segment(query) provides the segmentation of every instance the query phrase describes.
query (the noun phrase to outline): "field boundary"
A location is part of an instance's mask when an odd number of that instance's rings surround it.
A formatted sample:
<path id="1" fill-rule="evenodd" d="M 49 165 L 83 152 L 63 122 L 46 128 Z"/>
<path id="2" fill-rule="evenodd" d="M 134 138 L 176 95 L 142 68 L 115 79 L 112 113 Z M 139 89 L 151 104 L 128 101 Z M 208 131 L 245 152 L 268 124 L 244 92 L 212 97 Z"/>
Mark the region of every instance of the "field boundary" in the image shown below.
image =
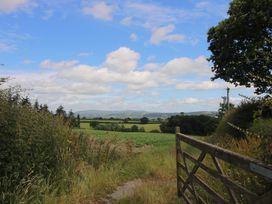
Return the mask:
<path id="1" fill-rule="evenodd" d="M 185 202 L 190 204 L 193 199 L 197 203 L 206 203 L 204 199 L 199 194 L 195 186 L 196 185 L 202 189 L 218 203 L 234 203 L 236 204 L 241 203 L 238 195 L 243 194 L 245 199 L 252 203 L 256 203 L 260 204 L 271 203 L 272 199 L 272 189 L 268 190 L 261 195 L 257 195 L 256 193 L 252 192 L 230 178 L 225 174 L 218 160 L 219 159 L 232 165 L 252 173 L 257 176 L 260 176 L 269 182 L 272 182 L 272 165 L 266 165 L 259 161 L 239 154 L 219 147 L 193 138 L 189 136 L 182 134 L 179 127 L 176 127 L 176 157 L 177 179 L 177 185 L 178 197 L 182 197 Z M 204 170 L 208 174 L 221 182 L 227 190 L 228 198 L 224 195 L 221 195 L 204 181 L 195 174 L 199 169 Z M 196 158 L 187 152 L 182 147 L 182 142 L 192 146 L 200 151 L 200 155 Z M 210 156 L 215 168 L 212 168 L 203 162 L 206 156 Z M 194 165 L 190 172 L 187 164 L 189 160 Z"/>

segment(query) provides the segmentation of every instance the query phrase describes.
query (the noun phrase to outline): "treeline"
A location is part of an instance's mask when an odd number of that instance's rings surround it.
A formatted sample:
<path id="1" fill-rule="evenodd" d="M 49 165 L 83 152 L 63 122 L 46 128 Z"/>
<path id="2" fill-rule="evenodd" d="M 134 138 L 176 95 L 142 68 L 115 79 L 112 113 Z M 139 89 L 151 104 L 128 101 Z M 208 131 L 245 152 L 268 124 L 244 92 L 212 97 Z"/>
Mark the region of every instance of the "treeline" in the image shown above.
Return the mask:
<path id="1" fill-rule="evenodd" d="M 29 98 L 28 97 L 20 98 L 19 94 L 14 95 L 16 96 L 10 96 L 12 101 L 16 103 L 16 102 L 21 104 L 22 105 L 30 106 L 31 107 L 38 112 L 46 112 L 51 114 L 54 116 L 59 116 L 63 117 L 64 121 L 68 122 L 69 126 L 75 128 L 80 128 L 80 116 L 79 114 L 75 115 L 75 114 L 71 109 L 68 113 L 63 109 L 65 108 L 61 105 L 56 109 L 55 113 L 49 111 L 47 104 L 39 104 L 38 100 L 35 101 L 33 105 L 31 103 Z"/>
<path id="2" fill-rule="evenodd" d="M 151 119 L 147 117 L 137 118 L 129 118 L 131 117 L 123 118 L 116 118 L 112 117 L 108 118 L 98 117 L 90 118 L 82 117 L 82 120 L 102 121 L 104 122 L 102 123 L 112 123 L 109 121 L 116 121 L 120 123 L 127 123 L 138 124 L 142 124 L 155 123 L 155 124 L 160 123 L 165 120 L 161 118 L 153 119 Z"/>
<path id="3" fill-rule="evenodd" d="M 96 130 L 114 131 L 125 132 L 145 132 L 145 129 L 143 127 L 139 127 L 136 125 L 134 125 L 130 127 L 126 127 L 117 123 L 100 123 L 97 121 L 91 121 L 89 126 Z"/>
<path id="4" fill-rule="evenodd" d="M 218 124 L 218 119 L 210 116 L 202 115 L 191 116 L 181 115 L 177 115 L 175 116 L 171 116 L 166 122 L 162 122 L 160 126 L 161 132 L 166 133 L 174 133 L 175 131 L 175 127 L 179 126 L 184 134 L 197 135 L 205 136 L 211 134 L 215 131 Z"/>

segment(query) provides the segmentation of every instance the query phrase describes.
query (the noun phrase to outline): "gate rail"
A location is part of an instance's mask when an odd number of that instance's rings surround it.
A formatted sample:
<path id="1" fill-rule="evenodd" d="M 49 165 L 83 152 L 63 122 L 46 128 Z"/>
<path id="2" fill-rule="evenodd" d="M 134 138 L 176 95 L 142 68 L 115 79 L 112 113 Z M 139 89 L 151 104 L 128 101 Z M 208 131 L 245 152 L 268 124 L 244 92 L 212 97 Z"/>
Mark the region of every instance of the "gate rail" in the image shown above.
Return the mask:
<path id="1" fill-rule="evenodd" d="M 272 182 L 272 165 L 266 165 L 259 161 L 239 154 L 202 141 L 193 138 L 180 133 L 180 128 L 176 126 L 176 157 L 177 179 L 177 184 L 178 196 L 183 198 L 188 203 L 206 203 L 195 187 L 196 184 L 203 189 L 218 203 L 232 203 L 236 204 L 240 203 L 236 193 L 243 194 L 248 201 L 247 203 L 252 203 L 267 204 L 272 203 L 272 189 L 271 189 L 262 195 L 257 195 L 256 193 L 252 192 L 225 175 L 225 174 L 218 160 L 219 159 L 235 166 L 262 177 L 269 182 Z M 222 196 L 195 174 L 200 168 L 216 179 L 219 179 L 223 183 L 227 190 L 229 196 L 228 200 L 223 194 Z M 189 153 L 184 150 L 181 145 L 182 142 L 188 144 L 201 151 L 201 152 L 197 159 Z M 214 169 L 204 164 L 203 161 L 207 155 L 210 155 L 215 168 Z M 190 172 L 187 163 L 189 159 L 194 165 Z M 181 175 L 182 171 L 187 177 L 186 179 Z M 185 194 L 186 189 L 189 193 L 190 197 Z"/>

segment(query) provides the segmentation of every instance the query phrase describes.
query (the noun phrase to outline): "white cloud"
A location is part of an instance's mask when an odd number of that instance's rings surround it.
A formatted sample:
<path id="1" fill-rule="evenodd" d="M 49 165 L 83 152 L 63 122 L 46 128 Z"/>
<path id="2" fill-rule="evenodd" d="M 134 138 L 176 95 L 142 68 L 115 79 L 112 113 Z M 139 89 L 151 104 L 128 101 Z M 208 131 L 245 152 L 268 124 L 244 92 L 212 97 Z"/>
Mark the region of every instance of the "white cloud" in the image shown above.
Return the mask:
<path id="1" fill-rule="evenodd" d="M 138 38 L 137 34 L 133 33 L 131 33 L 130 38 L 132 41 L 137 41 L 138 39 Z"/>
<path id="2" fill-rule="evenodd" d="M 184 42 L 186 41 L 186 37 L 184 35 L 176 34 L 170 34 L 175 30 L 175 26 L 171 24 L 170 25 L 158 28 L 153 30 L 152 35 L 150 39 L 150 43 L 153 44 L 158 44 L 163 41 L 172 42 Z"/>
<path id="3" fill-rule="evenodd" d="M 192 95 L 194 90 L 208 90 L 226 88 L 226 84 L 222 82 L 210 82 L 205 80 L 200 81 L 198 76 L 203 77 L 203 72 L 208 74 L 209 67 L 205 57 L 201 56 L 194 59 L 182 57 L 170 60 L 162 64 L 150 63 L 143 66 L 145 67 L 138 67 L 137 65 L 140 58 L 140 54 L 126 47 L 122 47 L 106 55 L 106 60 L 99 65 L 92 65 L 82 64 L 75 60 L 53 61 L 49 59 L 43 60 L 40 64 L 41 69 L 37 72 L 33 73 L 18 73 L 8 74 L 12 79 L 12 84 L 19 84 L 26 89 L 30 89 L 31 95 L 38 98 L 43 103 L 47 103 L 53 107 L 62 104 L 70 108 L 83 109 L 89 108 L 96 109 L 101 106 L 101 98 L 105 98 L 103 104 L 107 104 L 107 109 L 132 109 L 168 111 L 184 111 L 186 107 L 190 107 L 211 110 L 218 107 L 220 97 L 217 99 L 202 99 L 194 97 L 179 98 L 180 95 L 174 98 L 170 98 L 157 100 L 159 98 L 154 99 L 154 96 L 160 96 L 163 90 L 172 92 L 176 89 L 183 90 L 192 90 Z M 193 74 L 189 82 L 187 77 L 182 77 L 188 74 Z M 145 96 L 137 98 L 136 95 Z"/>
<path id="4" fill-rule="evenodd" d="M 103 2 L 98 2 L 100 1 L 96 2 L 91 5 L 85 5 L 82 10 L 84 15 L 92 15 L 94 18 L 102 20 L 112 20 L 113 12 L 114 9 L 113 6 L 111 6 L 102 1 Z"/>
<path id="5" fill-rule="evenodd" d="M 240 88 L 233 85 L 225 82 L 221 82 L 205 81 L 186 81 L 184 82 L 180 82 L 176 84 L 176 88 L 180 90 L 203 90 L 220 89 L 226 89 L 228 87 L 233 89 L 236 88 Z"/>
<path id="6" fill-rule="evenodd" d="M 132 71 L 136 68 L 138 61 L 140 57 L 139 53 L 136 52 L 126 47 L 122 47 L 115 51 L 114 51 L 107 55 L 107 58 L 105 62 L 105 66 L 109 69 L 114 71 L 123 73 L 124 72 L 128 72 Z"/>
<path id="7" fill-rule="evenodd" d="M 148 71 L 153 71 L 158 69 L 162 66 L 160 64 L 154 63 L 149 63 L 144 65 L 144 69 Z"/>
<path id="8" fill-rule="evenodd" d="M 64 69 L 71 68 L 80 63 L 76 60 L 65 61 L 55 62 L 54 62 L 48 59 L 45 60 L 40 63 L 40 65 L 42 68 L 51 69 Z"/>
<path id="9" fill-rule="evenodd" d="M 161 71 L 165 74 L 167 75 L 174 76 L 179 76 L 191 74 L 202 75 L 209 75 L 211 72 L 208 62 L 204 56 L 200 56 L 194 59 L 185 57 L 177 58 L 171 60 L 165 64 Z"/>
<path id="10" fill-rule="evenodd" d="M 19 9 L 25 8 L 26 7 L 31 3 L 30 0 L 1 0 L 0 3 L 0 14 L 1 12 L 5 13 L 9 13 L 17 11 Z"/>

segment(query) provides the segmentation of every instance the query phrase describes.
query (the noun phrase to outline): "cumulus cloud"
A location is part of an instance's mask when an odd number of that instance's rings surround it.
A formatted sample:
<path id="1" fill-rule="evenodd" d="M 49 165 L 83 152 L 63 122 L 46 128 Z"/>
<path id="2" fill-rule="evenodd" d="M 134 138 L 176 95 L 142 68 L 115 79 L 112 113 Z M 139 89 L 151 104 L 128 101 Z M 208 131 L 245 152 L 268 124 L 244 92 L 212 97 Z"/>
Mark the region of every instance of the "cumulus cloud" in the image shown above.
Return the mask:
<path id="1" fill-rule="evenodd" d="M 159 96 L 162 89 L 169 90 L 177 89 L 180 90 L 206 90 L 226 88 L 227 85 L 232 88 L 234 87 L 222 82 L 212 82 L 204 80 L 194 79 L 194 77 L 203 77 L 203 73 L 208 74 L 209 67 L 207 61 L 203 55 L 194 59 L 190 58 L 182 57 L 170 60 L 164 63 L 149 63 L 141 67 L 138 66 L 140 54 L 126 47 L 122 47 L 106 55 L 105 61 L 98 65 L 93 65 L 83 64 L 76 60 L 72 60 L 54 61 L 50 59 L 43 60 L 40 64 L 41 69 L 37 72 L 29 73 L 15 73 L 11 75 L 13 84 L 20 84 L 22 88 L 31 89 L 31 93 L 47 102 L 50 98 L 52 104 L 64 102 L 73 105 L 77 104 L 90 103 L 91 97 L 102 97 L 127 96 L 140 94 L 146 97 L 150 97 Z M 186 105 L 205 105 L 208 100 L 191 97 L 187 97 L 178 100 L 172 99 L 168 101 L 156 101 L 140 102 L 142 109 L 148 110 L 153 108 L 166 107 L 185 107 Z M 125 101 L 124 105 L 127 107 L 139 107 L 136 103 L 132 104 Z M 192 80 L 188 81 L 187 74 L 194 74 Z M 73 96 L 71 101 L 64 101 Z M 95 102 L 99 103 L 99 99 L 95 98 Z"/>
<path id="2" fill-rule="evenodd" d="M 17 11 L 18 9 L 25 8 L 31 3 L 30 0 L 1 0 L 0 3 L 0 14 L 1 12 L 6 13 L 11 13 Z"/>
<path id="3" fill-rule="evenodd" d="M 178 76 L 192 74 L 203 75 L 207 75 L 211 73 L 208 62 L 204 56 L 200 56 L 194 59 L 186 57 L 176 58 L 171 60 L 165 64 L 161 71 L 166 74 L 168 75 L 175 76 L 175 75 Z"/>
<path id="4" fill-rule="evenodd" d="M 97 1 L 97 2 L 94 3 L 90 5 L 85 5 L 82 10 L 83 14 L 87 15 L 91 15 L 95 18 L 97 19 L 104 20 L 109 21 L 107 20 L 112 20 L 113 12 L 114 8 L 106 3 L 102 1 L 102 2 Z"/>
<path id="5" fill-rule="evenodd" d="M 170 34 L 175 30 L 175 26 L 171 24 L 170 25 L 158 28 L 153 30 L 152 35 L 150 39 L 150 43 L 153 44 L 158 44 L 163 41 L 172 42 L 184 42 L 186 41 L 186 37 L 184 35 L 176 34 Z"/>
<path id="6" fill-rule="evenodd" d="M 153 71 L 158 69 L 162 66 L 160 64 L 154 63 L 148 63 L 144 65 L 144 69 L 148 71 Z"/>
<path id="7" fill-rule="evenodd" d="M 115 51 L 114 51 L 107 55 L 107 58 L 105 62 L 105 66 L 109 69 L 114 71 L 123 73 L 124 72 L 128 72 L 132 71 L 136 68 L 138 61 L 140 57 L 139 53 L 136 52 L 126 47 L 122 47 Z"/>

